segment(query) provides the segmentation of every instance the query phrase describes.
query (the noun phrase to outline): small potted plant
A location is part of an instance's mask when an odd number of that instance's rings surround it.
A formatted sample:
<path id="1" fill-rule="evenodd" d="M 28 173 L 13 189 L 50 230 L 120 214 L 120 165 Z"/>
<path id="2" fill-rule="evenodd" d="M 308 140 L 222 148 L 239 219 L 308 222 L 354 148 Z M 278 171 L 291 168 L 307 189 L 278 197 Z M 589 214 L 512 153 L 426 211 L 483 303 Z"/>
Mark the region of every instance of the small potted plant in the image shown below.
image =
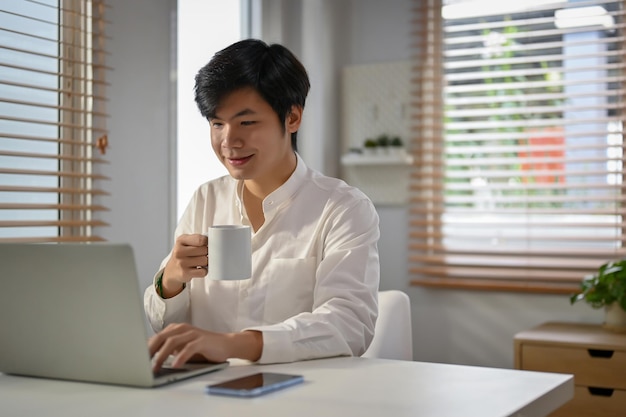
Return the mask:
<path id="1" fill-rule="evenodd" d="M 392 153 L 397 156 L 401 156 L 405 154 L 404 144 L 400 137 L 399 136 L 395 136 L 390 139 L 390 140 L 389 144 L 391 152 Z"/>
<path id="2" fill-rule="evenodd" d="M 610 330 L 622 332 L 626 332 L 626 259 L 616 261 L 608 262 L 601 266 L 596 273 L 587 276 L 580 282 L 580 290 L 571 296 L 570 301 L 573 304 L 579 301 L 585 301 L 595 309 L 605 308 L 605 318 L 604 327 Z"/>
<path id="3" fill-rule="evenodd" d="M 382 134 L 378 136 L 376 140 L 378 144 L 378 146 L 382 147 L 386 147 L 389 146 L 389 142 L 390 142 L 389 136 L 385 134 Z"/>
<path id="4" fill-rule="evenodd" d="M 372 142 L 376 144 L 376 149 L 375 153 L 378 155 L 383 155 L 387 154 L 387 150 L 389 145 L 389 137 L 384 134 L 380 134 L 382 135 L 378 135 L 375 139 L 371 139 Z"/>
<path id="5" fill-rule="evenodd" d="M 364 141 L 364 154 L 367 155 L 372 155 L 376 154 L 376 151 L 378 147 L 378 144 L 376 140 L 369 138 Z"/>
<path id="6" fill-rule="evenodd" d="M 394 136 L 390 141 L 390 146 L 393 147 L 399 148 L 404 146 L 404 145 L 400 137 L 398 136 Z"/>

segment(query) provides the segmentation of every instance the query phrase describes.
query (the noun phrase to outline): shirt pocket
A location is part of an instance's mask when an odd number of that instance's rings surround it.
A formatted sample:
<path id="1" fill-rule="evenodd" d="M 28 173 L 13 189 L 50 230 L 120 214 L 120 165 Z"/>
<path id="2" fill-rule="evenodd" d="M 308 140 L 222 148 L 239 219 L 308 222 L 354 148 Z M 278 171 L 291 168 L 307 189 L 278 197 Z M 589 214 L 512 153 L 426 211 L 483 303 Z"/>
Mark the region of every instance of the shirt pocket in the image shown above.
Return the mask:
<path id="1" fill-rule="evenodd" d="M 265 270 L 267 281 L 267 293 L 264 311 L 264 321 L 268 324 L 278 323 L 303 312 L 311 312 L 313 307 L 313 296 L 316 278 L 316 268 L 317 264 L 315 256 L 308 258 L 282 258 L 272 259 Z"/>

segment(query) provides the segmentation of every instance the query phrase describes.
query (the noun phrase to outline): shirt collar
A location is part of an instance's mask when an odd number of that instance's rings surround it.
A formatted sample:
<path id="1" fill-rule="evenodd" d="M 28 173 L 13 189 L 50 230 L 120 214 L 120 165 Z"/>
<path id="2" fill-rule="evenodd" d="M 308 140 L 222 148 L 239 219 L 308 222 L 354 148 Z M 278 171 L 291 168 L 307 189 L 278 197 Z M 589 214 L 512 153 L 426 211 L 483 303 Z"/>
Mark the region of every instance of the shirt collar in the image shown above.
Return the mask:
<path id="1" fill-rule="evenodd" d="M 283 203 L 291 198 L 301 187 L 305 180 L 307 168 L 300 156 L 296 152 L 296 167 L 289 179 L 265 198 L 263 202 L 263 210 L 266 215 L 278 209 Z"/>
<path id="2" fill-rule="evenodd" d="M 274 211 L 293 196 L 305 181 L 307 167 L 298 153 L 296 151 L 296 168 L 288 180 L 266 197 L 263 202 L 263 210 L 265 215 L 266 215 Z M 243 220 L 245 217 L 244 213 L 243 198 L 242 200 L 244 181 L 239 179 L 237 187 L 237 198 L 236 203 L 239 209 L 240 215 Z"/>

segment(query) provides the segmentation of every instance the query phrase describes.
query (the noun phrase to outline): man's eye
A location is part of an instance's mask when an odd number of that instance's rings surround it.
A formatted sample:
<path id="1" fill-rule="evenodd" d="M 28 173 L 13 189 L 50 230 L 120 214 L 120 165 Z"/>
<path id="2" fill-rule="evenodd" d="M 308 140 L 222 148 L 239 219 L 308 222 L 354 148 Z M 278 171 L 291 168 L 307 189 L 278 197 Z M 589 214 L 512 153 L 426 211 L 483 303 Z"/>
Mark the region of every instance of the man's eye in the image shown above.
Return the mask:
<path id="1" fill-rule="evenodd" d="M 211 122 L 211 126 L 218 128 L 222 126 L 222 123 L 218 122 Z"/>
<path id="2" fill-rule="evenodd" d="M 256 121 L 243 121 L 240 123 L 244 126 L 248 126 L 252 125 L 256 123 Z"/>

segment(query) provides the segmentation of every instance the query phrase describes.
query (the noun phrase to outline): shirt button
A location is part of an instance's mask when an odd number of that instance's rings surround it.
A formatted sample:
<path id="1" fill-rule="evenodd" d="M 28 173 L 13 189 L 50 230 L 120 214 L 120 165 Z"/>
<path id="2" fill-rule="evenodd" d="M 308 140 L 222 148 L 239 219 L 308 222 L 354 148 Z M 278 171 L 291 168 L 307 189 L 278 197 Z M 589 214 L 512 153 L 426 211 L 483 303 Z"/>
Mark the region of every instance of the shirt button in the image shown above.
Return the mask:
<path id="1" fill-rule="evenodd" d="M 247 290 L 243 290 L 242 289 L 241 294 L 243 297 L 247 297 L 248 296 L 248 292 Z"/>

